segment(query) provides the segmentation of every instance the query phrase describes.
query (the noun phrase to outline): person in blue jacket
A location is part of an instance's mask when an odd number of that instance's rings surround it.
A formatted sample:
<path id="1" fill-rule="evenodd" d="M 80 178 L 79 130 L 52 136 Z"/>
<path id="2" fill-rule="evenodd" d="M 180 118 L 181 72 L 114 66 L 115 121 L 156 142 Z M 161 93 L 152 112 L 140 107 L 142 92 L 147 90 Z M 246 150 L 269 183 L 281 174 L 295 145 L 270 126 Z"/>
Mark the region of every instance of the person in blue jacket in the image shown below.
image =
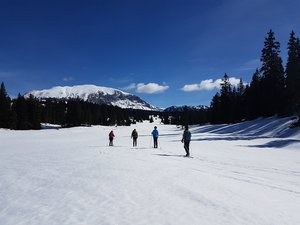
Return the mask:
<path id="1" fill-rule="evenodd" d="M 158 146 L 158 141 L 159 133 L 156 126 L 155 125 L 154 129 L 151 134 L 152 134 L 154 143 L 154 148 L 157 148 Z"/>

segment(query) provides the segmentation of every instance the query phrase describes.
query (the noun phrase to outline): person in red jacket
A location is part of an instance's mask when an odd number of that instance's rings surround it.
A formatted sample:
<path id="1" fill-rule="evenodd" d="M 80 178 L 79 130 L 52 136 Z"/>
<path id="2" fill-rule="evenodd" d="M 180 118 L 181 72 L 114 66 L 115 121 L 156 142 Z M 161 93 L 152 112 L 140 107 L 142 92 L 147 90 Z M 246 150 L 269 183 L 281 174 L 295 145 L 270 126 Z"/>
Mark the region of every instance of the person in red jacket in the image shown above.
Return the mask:
<path id="1" fill-rule="evenodd" d="M 113 146 L 113 140 L 115 136 L 113 131 L 111 130 L 109 134 L 109 146 Z"/>

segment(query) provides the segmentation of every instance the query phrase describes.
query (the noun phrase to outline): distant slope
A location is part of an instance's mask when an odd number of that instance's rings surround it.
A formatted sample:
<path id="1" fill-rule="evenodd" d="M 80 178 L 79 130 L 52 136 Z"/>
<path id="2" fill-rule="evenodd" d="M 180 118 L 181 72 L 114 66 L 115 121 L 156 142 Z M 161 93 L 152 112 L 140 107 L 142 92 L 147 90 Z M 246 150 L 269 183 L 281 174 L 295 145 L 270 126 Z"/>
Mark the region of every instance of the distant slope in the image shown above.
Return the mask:
<path id="1" fill-rule="evenodd" d="M 40 90 L 34 90 L 29 92 L 25 94 L 25 97 L 29 97 L 29 95 L 33 95 L 35 97 L 39 99 L 74 99 L 79 98 L 86 101 L 98 104 L 106 104 L 116 106 L 123 108 L 127 108 L 143 110 L 160 110 L 159 108 L 151 105 L 137 96 L 127 93 L 117 89 L 99 86 L 91 85 L 78 85 L 76 86 L 66 86 L 62 87 L 60 86 L 54 87 L 50 89 Z"/>

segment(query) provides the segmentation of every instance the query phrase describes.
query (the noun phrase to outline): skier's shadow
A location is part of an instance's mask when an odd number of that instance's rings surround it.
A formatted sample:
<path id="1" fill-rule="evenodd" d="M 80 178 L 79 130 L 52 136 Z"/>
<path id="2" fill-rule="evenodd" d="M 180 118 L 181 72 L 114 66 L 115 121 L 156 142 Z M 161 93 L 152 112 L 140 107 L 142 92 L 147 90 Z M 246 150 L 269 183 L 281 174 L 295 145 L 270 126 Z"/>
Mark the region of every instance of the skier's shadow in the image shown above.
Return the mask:
<path id="1" fill-rule="evenodd" d="M 154 155 L 166 157 L 185 157 L 185 155 L 179 155 L 165 154 L 152 154 Z"/>

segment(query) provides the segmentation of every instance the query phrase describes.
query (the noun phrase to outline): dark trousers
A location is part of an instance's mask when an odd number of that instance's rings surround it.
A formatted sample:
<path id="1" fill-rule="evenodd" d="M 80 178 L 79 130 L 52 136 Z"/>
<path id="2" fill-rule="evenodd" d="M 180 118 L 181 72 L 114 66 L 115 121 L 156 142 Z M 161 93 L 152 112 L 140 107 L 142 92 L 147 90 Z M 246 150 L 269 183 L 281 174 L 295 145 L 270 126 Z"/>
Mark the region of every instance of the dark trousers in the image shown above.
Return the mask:
<path id="1" fill-rule="evenodd" d="M 186 155 L 189 156 L 190 152 L 189 154 L 189 149 L 190 141 L 184 141 L 184 148 L 186 152 Z"/>
<path id="2" fill-rule="evenodd" d="M 157 148 L 158 146 L 158 137 L 153 137 L 154 143 L 154 148 Z"/>
<path id="3" fill-rule="evenodd" d="M 113 146 L 113 138 L 109 138 L 109 146 Z"/>
<path id="4" fill-rule="evenodd" d="M 133 146 L 137 146 L 137 138 L 133 138 Z"/>

